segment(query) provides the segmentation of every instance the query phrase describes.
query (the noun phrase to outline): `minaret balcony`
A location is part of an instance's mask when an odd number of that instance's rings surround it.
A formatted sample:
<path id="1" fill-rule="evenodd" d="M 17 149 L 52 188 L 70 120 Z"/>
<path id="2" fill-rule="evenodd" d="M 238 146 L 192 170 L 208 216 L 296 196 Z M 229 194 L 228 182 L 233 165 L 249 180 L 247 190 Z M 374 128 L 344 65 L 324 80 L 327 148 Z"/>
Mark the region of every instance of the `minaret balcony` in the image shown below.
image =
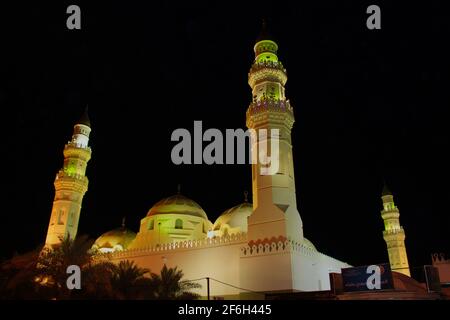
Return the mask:
<path id="1" fill-rule="evenodd" d="M 283 86 L 286 84 L 287 80 L 286 70 L 280 62 L 265 61 L 263 62 L 255 62 L 252 66 L 248 75 L 248 81 L 249 85 L 253 88 L 255 84 L 261 81 L 275 81 L 280 82 Z"/>
<path id="2" fill-rule="evenodd" d="M 89 146 L 85 146 L 79 143 L 74 143 L 76 142 L 69 141 L 66 145 L 66 147 L 68 147 L 80 149 L 86 150 L 90 152 L 91 152 L 91 148 Z"/>
<path id="3" fill-rule="evenodd" d="M 78 157 L 83 159 L 86 161 L 90 160 L 92 151 L 91 152 L 91 148 L 88 146 L 83 146 L 83 145 L 71 142 L 68 142 L 65 146 L 64 151 L 64 153 L 63 151 L 65 157 Z"/>
<path id="4" fill-rule="evenodd" d="M 398 235 L 403 235 L 403 237 L 405 233 L 403 227 L 400 226 L 400 228 L 393 229 L 391 230 L 387 230 L 383 231 L 383 236 Z"/>
<path id="5" fill-rule="evenodd" d="M 69 173 L 62 170 L 61 170 L 56 174 L 55 183 L 57 182 L 57 181 L 62 179 L 68 181 L 75 181 L 88 184 L 88 179 L 86 176 L 74 173 Z"/>
<path id="6" fill-rule="evenodd" d="M 381 210 L 381 215 L 383 220 L 390 219 L 398 219 L 400 215 L 399 210 L 397 209 L 392 209 L 388 211 L 383 210 L 382 212 Z"/>
<path id="7" fill-rule="evenodd" d="M 254 102 L 251 103 L 247 111 L 247 117 L 252 115 L 257 114 L 264 112 L 271 111 L 283 113 L 289 113 L 293 115 L 293 109 L 290 104 L 289 100 L 278 100 L 266 99 L 266 100 Z"/>
<path id="8" fill-rule="evenodd" d="M 286 72 L 286 70 L 280 61 L 274 62 L 276 61 L 261 61 L 257 62 L 254 62 L 250 70 L 250 73 L 263 69 L 269 68 L 276 69 L 283 71 L 285 74 Z"/>
<path id="9" fill-rule="evenodd" d="M 270 99 L 251 103 L 246 113 L 247 123 L 247 128 L 255 128 L 259 126 L 259 124 L 265 124 L 269 123 L 282 125 L 287 127 L 291 129 L 294 123 L 294 118 L 293 109 L 290 104 L 288 100 L 271 100 Z"/>

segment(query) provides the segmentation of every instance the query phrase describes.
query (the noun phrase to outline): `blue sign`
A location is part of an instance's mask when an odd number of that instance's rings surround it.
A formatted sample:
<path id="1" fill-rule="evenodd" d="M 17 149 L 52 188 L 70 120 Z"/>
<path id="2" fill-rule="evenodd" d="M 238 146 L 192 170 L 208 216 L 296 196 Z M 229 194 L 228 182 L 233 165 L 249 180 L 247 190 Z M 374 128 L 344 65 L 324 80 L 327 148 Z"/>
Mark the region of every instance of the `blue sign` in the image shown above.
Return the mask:
<path id="1" fill-rule="evenodd" d="M 393 280 L 391 270 L 389 264 L 380 264 L 376 265 L 372 265 L 348 268 L 342 269 L 343 288 L 345 292 L 366 291 L 380 290 L 393 289 Z"/>

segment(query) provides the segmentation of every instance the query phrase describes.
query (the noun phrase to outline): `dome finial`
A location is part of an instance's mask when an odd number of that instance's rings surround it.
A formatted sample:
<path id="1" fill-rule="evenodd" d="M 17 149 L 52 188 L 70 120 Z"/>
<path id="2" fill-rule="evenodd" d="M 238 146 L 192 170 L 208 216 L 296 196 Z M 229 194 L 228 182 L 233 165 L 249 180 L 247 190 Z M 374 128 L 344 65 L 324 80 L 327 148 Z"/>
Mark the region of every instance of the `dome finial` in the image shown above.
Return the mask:
<path id="1" fill-rule="evenodd" d="M 177 187 L 177 194 L 180 194 L 181 192 L 181 184 L 178 184 Z"/>
<path id="2" fill-rule="evenodd" d="M 125 228 L 125 223 L 126 219 L 125 215 L 122 219 L 122 228 Z"/>
<path id="3" fill-rule="evenodd" d="M 244 202 L 246 202 L 247 204 L 248 200 L 248 192 L 246 189 L 244 192 Z"/>

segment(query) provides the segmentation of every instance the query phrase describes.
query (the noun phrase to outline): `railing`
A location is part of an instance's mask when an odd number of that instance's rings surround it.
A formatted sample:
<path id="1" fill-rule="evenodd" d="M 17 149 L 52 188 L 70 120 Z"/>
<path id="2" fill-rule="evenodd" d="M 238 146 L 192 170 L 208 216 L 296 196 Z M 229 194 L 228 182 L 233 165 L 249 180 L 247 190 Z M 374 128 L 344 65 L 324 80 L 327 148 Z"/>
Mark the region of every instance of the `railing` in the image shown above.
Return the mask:
<path id="1" fill-rule="evenodd" d="M 305 256 L 322 256 L 332 260 L 339 264 L 344 264 L 348 265 L 346 262 L 340 261 L 336 259 L 318 251 L 314 248 L 303 243 L 285 239 L 286 240 L 271 238 L 273 239 L 263 241 L 259 241 L 253 242 L 241 248 L 241 256 L 266 255 L 272 253 L 295 251 Z"/>
<path id="2" fill-rule="evenodd" d="M 385 230 L 383 231 L 383 235 L 387 234 L 390 235 L 388 234 L 393 234 L 404 233 L 404 231 L 403 227 L 400 226 L 400 228 L 389 230 Z"/>
<path id="3" fill-rule="evenodd" d="M 91 148 L 88 146 L 83 146 L 83 145 L 79 143 L 75 143 L 71 141 L 69 141 L 66 145 L 66 147 L 82 149 L 89 151 L 91 151 Z"/>
<path id="4" fill-rule="evenodd" d="M 72 178 L 78 180 L 87 180 L 87 178 L 86 176 L 74 173 L 69 173 L 62 170 L 60 170 L 56 175 L 56 180 L 57 180 L 61 178 L 67 178 L 65 177 Z"/>
<path id="5" fill-rule="evenodd" d="M 222 236 L 222 237 L 207 238 L 198 240 L 190 240 L 180 241 L 168 243 L 163 243 L 156 245 L 139 248 L 128 249 L 121 251 L 117 251 L 113 253 L 103 253 L 97 254 L 100 256 L 121 257 L 121 256 L 145 254 L 163 252 L 175 250 L 186 249 L 190 249 L 208 247 L 241 242 L 245 241 L 247 238 L 247 234 L 244 232 L 235 234 Z"/>
<path id="6" fill-rule="evenodd" d="M 284 67 L 281 62 L 269 61 L 263 61 L 261 62 L 255 62 L 252 66 L 250 70 L 250 74 L 252 72 L 258 71 L 262 69 L 269 68 L 277 69 L 282 71 L 285 73 L 286 73 L 286 69 Z"/>
<path id="7" fill-rule="evenodd" d="M 265 239 L 265 241 L 253 241 L 247 245 L 241 248 L 241 255 L 246 256 L 262 254 L 266 254 L 278 252 L 288 251 L 292 250 L 300 252 L 307 255 L 312 255 L 321 254 L 313 248 L 302 243 L 300 243 L 290 240 L 276 239 L 274 238 L 269 240 Z"/>
<path id="8" fill-rule="evenodd" d="M 257 113 L 261 111 L 269 110 L 280 111 L 288 111 L 293 112 L 293 110 L 290 104 L 289 100 L 279 100 L 267 99 L 265 100 L 256 102 L 252 102 L 249 107 L 248 112 L 253 113 Z"/>

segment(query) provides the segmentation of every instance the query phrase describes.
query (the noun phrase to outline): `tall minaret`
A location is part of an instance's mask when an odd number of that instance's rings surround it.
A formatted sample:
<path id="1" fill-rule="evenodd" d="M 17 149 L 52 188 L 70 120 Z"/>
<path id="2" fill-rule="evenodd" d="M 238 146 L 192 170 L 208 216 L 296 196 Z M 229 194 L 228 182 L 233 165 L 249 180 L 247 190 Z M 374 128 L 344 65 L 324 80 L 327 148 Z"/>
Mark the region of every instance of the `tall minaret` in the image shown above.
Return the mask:
<path id="1" fill-rule="evenodd" d="M 75 125 L 72 140 L 65 145 L 64 152 L 64 164 L 62 169 L 58 172 L 54 183 L 55 189 L 55 195 L 45 245 L 50 247 L 59 244 L 63 238 L 70 236 L 73 240 L 77 233 L 78 225 L 83 197 L 88 187 L 88 179 L 85 175 L 87 164 L 91 157 L 91 150 L 88 145 L 91 126 L 86 107 L 86 109 L 82 117 Z"/>
<path id="2" fill-rule="evenodd" d="M 383 188 L 382 197 L 383 205 L 383 209 L 381 212 L 382 219 L 384 220 L 385 229 L 383 232 L 383 237 L 386 242 L 387 246 L 391 270 L 402 273 L 410 277 L 410 272 L 407 255 L 405 244 L 405 233 L 403 228 L 400 224 L 399 217 L 400 216 L 399 211 L 394 202 L 393 196 L 385 184 Z"/>
<path id="3" fill-rule="evenodd" d="M 267 32 L 265 23 L 263 23 L 263 29 L 254 47 L 255 59 L 248 75 L 248 82 L 252 90 L 253 99 L 247 111 L 247 127 L 255 130 L 258 136 L 259 129 L 267 129 L 267 141 L 260 140 L 252 145 L 252 153 L 256 154 L 256 149 L 260 147 L 262 143 L 267 144 L 267 150 L 271 150 L 272 141 L 270 133 L 272 129 L 279 129 L 279 171 L 272 175 L 261 175 L 261 163 L 252 164 L 253 213 L 248 219 L 248 238 L 251 240 L 282 236 L 296 242 L 301 242 L 303 238 L 302 222 L 296 205 L 295 181 L 292 152 L 291 131 L 294 121 L 293 110 L 285 95 L 285 86 L 287 79 L 286 71 L 277 56 L 278 46 Z"/>

